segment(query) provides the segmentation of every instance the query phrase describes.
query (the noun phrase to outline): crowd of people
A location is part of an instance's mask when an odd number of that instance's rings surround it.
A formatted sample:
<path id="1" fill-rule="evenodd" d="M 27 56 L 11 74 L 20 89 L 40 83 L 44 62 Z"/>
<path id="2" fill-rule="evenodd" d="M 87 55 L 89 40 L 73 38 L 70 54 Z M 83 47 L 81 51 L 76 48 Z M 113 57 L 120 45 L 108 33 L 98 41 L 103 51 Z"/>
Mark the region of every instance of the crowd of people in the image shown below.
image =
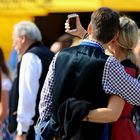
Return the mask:
<path id="1" fill-rule="evenodd" d="M 2 49 L 0 49 L 1 92 L 0 97 L 0 140 L 87 140 L 91 139 L 100 140 L 140 140 L 140 84 L 138 78 L 140 74 L 140 48 L 139 44 L 140 32 L 137 23 L 132 19 L 125 16 L 120 16 L 119 13 L 114 10 L 107 7 L 101 7 L 92 13 L 90 22 L 87 30 L 83 28 L 79 16 L 76 16 L 76 30 L 71 33 L 69 18 L 65 22 L 65 33 L 57 39 L 51 47 L 45 46 L 42 41 L 42 36 L 38 27 L 32 21 L 21 21 L 14 26 L 12 38 L 13 40 L 13 47 L 17 54 L 16 59 L 16 72 L 10 76 L 10 70 L 7 66 Z M 78 38 L 79 43 L 75 45 L 74 38 Z"/>

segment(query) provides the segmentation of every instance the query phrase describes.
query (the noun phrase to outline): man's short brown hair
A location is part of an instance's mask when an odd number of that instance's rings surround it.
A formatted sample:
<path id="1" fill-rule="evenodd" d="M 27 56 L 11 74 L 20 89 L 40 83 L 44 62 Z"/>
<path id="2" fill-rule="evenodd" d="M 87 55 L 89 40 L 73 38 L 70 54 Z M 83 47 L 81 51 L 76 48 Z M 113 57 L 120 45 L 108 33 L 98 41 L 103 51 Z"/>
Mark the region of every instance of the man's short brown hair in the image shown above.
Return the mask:
<path id="1" fill-rule="evenodd" d="M 112 10 L 112 9 L 105 7 L 104 7 L 97 9 L 91 16 L 91 20 L 93 35 L 93 37 L 99 41 L 104 44 L 104 43 L 108 43 L 115 35 L 120 29 L 119 18 L 119 14 L 115 11 Z"/>

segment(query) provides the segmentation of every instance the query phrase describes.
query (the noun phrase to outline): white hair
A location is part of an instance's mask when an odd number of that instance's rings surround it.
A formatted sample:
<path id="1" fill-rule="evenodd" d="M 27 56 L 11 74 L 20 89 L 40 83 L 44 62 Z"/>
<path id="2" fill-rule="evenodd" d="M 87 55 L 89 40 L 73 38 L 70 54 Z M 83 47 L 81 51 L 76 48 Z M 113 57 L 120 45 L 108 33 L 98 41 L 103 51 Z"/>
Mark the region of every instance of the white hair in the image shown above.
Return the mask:
<path id="1" fill-rule="evenodd" d="M 18 37 L 22 36 L 26 36 L 31 39 L 35 41 L 41 41 L 42 39 L 41 33 L 39 29 L 35 24 L 30 21 L 22 21 L 20 22 L 16 24 L 15 23 L 14 30 L 14 35 L 16 35 Z"/>

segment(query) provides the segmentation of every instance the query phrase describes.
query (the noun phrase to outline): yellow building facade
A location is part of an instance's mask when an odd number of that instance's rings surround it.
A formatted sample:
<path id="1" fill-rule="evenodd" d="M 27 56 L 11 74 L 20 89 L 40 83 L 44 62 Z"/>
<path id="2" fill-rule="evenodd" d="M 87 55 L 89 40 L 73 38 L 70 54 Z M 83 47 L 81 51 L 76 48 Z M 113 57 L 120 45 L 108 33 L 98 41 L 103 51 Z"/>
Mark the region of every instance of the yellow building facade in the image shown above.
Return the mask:
<path id="1" fill-rule="evenodd" d="M 140 10 L 140 0 L 0 0 L 0 45 L 3 49 L 6 57 L 6 59 L 8 59 L 10 51 L 12 50 L 12 35 L 13 25 L 18 22 L 22 20 L 29 20 L 34 21 L 34 17 L 37 16 L 46 16 L 50 13 L 63 13 L 82 12 L 91 12 L 102 6 L 107 6 L 116 10 L 121 11 L 130 12 L 134 11 L 139 12 Z"/>

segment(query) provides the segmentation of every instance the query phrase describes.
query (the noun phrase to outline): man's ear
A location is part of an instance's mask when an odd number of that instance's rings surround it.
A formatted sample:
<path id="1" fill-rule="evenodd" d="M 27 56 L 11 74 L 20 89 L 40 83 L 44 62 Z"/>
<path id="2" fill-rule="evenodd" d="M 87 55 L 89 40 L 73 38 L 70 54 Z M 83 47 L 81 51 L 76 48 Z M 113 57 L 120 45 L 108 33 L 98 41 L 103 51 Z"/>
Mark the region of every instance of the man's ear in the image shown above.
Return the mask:
<path id="1" fill-rule="evenodd" d="M 93 34 L 92 33 L 92 28 L 91 21 L 88 26 L 88 29 L 87 30 L 89 35 Z"/>
<path id="2" fill-rule="evenodd" d="M 25 43 L 26 39 L 26 36 L 21 36 L 20 39 L 21 37 L 21 42 L 24 43 Z"/>

